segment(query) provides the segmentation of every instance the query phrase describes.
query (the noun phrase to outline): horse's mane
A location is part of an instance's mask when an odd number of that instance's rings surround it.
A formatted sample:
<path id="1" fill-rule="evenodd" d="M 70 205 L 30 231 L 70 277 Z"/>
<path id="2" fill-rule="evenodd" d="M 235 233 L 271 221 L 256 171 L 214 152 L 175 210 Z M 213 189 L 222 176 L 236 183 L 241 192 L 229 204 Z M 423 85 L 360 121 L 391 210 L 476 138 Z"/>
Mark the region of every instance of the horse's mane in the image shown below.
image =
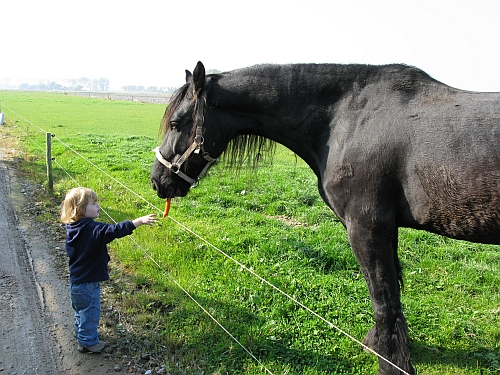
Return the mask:
<path id="1" fill-rule="evenodd" d="M 229 167 L 239 168 L 245 165 L 256 168 L 259 163 L 267 159 L 271 161 L 276 149 L 276 143 L 267 138 L 253 134 L 241 134 L 229 142 L 225 151 L 222 156 L 222 161 Z M 170 99 L 161 122 L 159 135 L 163 138 L 168 130 L 171 116 L 185 98 L 189 91 L 190 85 L 186 84 L 176 90 Z M 196 101 L 193 116 L 193 131 L 192 135 L 194 138 L 197 121 L 203 121 L 206 109 L 206 97 L 203 95 L 195 95 L 193 99 Z"/>
<path id="2" fill-rule="evenodd" d="M 246 165 L 256 169 L 261 162 L 267 161 L 271 162 L 276 149 L 276 142 L 264 137 L 252 134 L 242 134 L 231 140 L 222 156 L 223 156 L 222 160 L 227 166 L 239 168 Z"/>
<path id="3" fill-rule="evenodd" d="M 182 87 L 175 91 L 171 98 L 169 100 L 163 117 L 160 124 L 160 130 L 159 135 L 162 139 L 165 136 L 167 131 L 168 131 L 170 119 L 175 110 L 177 109 L 186 95 L 188 91 L 189 85 L 185 83 Z"/>

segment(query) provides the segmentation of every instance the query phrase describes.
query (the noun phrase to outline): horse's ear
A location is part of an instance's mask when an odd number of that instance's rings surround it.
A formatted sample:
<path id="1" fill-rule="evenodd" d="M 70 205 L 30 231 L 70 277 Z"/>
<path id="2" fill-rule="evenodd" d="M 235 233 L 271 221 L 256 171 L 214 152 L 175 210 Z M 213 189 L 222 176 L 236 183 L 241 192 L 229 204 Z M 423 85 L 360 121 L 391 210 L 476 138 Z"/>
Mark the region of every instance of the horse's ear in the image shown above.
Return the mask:
<path id="1" fill-rule="evenodd" d="M 187 84 L 192 76 L 191 72 L 189 70 L 185 70 L 186 74 L 186 82 Z"/>
<path id="2" fill-rule="evenodd" d="M 195 86 L 194 88 L 195 92 L 203 92 L 203 91 L 205 87 L 205 69 L 203 64 L 199 61 L 196 66 L 193 73 L 193 82 Z"/>

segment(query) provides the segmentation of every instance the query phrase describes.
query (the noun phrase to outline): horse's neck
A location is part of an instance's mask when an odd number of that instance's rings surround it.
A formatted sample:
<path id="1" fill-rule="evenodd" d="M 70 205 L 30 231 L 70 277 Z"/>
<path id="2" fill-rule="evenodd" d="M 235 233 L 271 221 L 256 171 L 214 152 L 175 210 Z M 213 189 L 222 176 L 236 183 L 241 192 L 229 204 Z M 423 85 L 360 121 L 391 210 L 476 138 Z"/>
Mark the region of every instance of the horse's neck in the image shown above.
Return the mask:
<path id="1" fill-rule="evenodd" d="M 287 113 L 293 112 L 301 105 L 306 105 L 327 95 L 329 91 L 339 92 L 345 90 L 346 81 L 333 72 L 336 65 L 327 65 L 332 71 L 323 70 L 319 72 L 311 68 L 316 66 L 307 65 L 307 69 L 300 70 L 300 66 L 287 66 L 289 69 L 282 69 L 278 66 L 271 65 L 254 67 L 231 72 L 221 76 L 214 86 L 213 96 L 217 106 L 244 112 L 258 113 L 276 116 L 276 111 Z"/>
<path id="2" fill-rule="evenodd" d="M 221 76 L 213 85 L 209 97 L 209 106 L 213 106 L 251 117 L 259 117 L 267 120 L 267 126 L 272 126 L 274 122 L 279 126 L 287 125 L 293 128 L 298 126 L 307 110 L 313 110 L 319 107 L 324 108 L 334 103 L 350 85 L 337 79 L 337 75 L 323 68 L 319 73 L 311 68 L 300 70 L 300 66 L 284 69 L 274 66 L 266 66 L 231 72 Z"/>
<path id="3" fill-rule="evenodd" d="M 252 77 L 243 76 L 241 77 L 228 77 L 219 81 L 212 90 L 209 99 L 209 106 L 217 107 L 226 121 L 227 127 L 225 131 L 231 137 L 241 134 L 253 134 L 265 137 L 282 144 L 296 153 L 310 165 L 313 170 L 317 171 L 317 145 L 321 143 L 317 138 L 327 133 L 330 122 L 329 111 L 325 110 L 329 105 L 333 105 L 340 88 L 334 81 L 324 82 L 305 82 L 304 86 L 290 86 L 284 78 L 279 77 L 264 79 L 259 76 Z M 331 95 L 332 103 L 325 103 L 325 95 Z M 330 93 L 336 91 L 336 96 Z"/>

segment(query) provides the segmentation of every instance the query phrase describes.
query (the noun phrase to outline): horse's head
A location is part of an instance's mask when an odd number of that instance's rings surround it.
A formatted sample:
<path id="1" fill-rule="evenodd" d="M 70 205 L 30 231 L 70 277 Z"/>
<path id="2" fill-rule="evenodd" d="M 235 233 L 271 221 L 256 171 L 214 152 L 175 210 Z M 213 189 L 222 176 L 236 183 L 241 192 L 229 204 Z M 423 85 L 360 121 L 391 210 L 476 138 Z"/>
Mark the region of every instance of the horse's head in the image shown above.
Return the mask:
<path id="1" fill-rule="evenodd" d="M 150 175 L 153 188 L 161 198 L 185 196 L 189 190 L 204 174 L 215 159 L 208 155 L 204 146 L 206 91 L 206 84 L 205 69 L 202 63 L 198 62 L 192 74 L 186 70 L 186 84 L 182 87 L 172 96 L 162 121 L 163 128 L 165 135 L 161 145 L 156 150 L 156 158 Z"/>

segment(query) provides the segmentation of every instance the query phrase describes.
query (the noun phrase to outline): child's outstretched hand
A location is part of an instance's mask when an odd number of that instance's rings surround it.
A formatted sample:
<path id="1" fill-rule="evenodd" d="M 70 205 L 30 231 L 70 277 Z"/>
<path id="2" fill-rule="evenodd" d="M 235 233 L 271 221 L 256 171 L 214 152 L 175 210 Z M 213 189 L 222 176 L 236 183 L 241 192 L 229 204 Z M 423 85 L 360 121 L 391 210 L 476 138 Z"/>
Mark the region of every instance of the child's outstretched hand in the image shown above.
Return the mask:
<path id="1" fill-rule="evenodd" d="M 155 214 L 151 214 L 141 217 L 138 218 L 132 221 L 135 227 L 137 227 L 144 224 L 147 225 L 153 225 L 158 219 Z"/>

